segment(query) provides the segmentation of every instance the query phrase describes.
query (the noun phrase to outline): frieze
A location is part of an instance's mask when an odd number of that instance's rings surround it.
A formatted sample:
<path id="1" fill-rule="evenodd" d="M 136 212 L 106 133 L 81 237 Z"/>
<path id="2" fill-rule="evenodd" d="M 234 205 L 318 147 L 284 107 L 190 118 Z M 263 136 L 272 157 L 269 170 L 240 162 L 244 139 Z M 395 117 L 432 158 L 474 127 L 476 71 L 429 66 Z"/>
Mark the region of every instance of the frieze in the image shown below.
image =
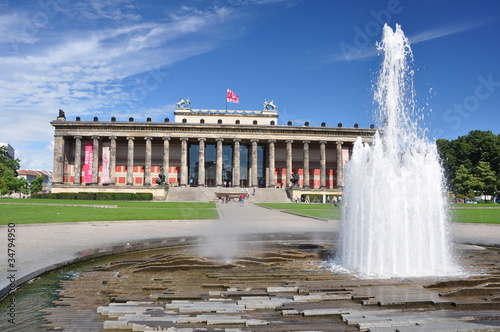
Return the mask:
<path id="1" fill-rule="evenodd" d="M 250 127 L 220 126 L 203 126 L 190 124 L 190 125 L 174 123 L 168 124 L 163 123 L 155 125 L 148 124 L 140 125 L 130 125 L 126 124 L 108 125 L 101 123 L 84 124 L 72 122 L 58 123 L 51 123 L 56 129 L 56 135 L 66 131 L 76 135 L 82 134 L 83 131 L 87 131 L 93 134 L 98 133 L 102 133 L 108 135 L 123 132 L 142 133 L 138 136 L 148 135 L 148 133 L 196 133 L 219 134 L 229 135 L 240 134 L 252 134 L 276 136 L 276 135 L 299 136 L 346 137 L 371 137 L 375 134 L 375 129 L 350 130 L 349 128 L 344 128 L 340 129 L 336 127 L 326 127 L 310 128 L 298 127 L 286 129 L 279 126 L 268 128 L 260 127 L 256 128 Z"/>

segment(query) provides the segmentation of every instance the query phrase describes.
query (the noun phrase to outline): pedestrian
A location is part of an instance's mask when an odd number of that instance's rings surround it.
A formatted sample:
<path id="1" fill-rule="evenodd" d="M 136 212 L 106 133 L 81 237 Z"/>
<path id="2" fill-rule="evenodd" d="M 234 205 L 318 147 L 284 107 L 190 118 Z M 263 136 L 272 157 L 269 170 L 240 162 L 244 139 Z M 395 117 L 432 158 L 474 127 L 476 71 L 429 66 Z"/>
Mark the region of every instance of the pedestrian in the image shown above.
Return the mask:
<path id="1" fill-rule="evenodd" d="M 252 196 L 255 196 L 256 188 L 255 190 L 255 186 L 253 189 Z"/>
<path id="2" fill-rule="evenodd" d="M 295 198 L 295 203 L 299 203 L 298 202 L 299 199 L 297 195 Z"/>
<path id="3" fill-rule="evenodd" d="M 244 207 L 245 194 L 243 193 L 241 193 L 239 197 L 240 207 Z"/>
<path id="4" fill-rule="evenodd" d="M 335 196 L 333 196 L 332 201 L 334 206 L 337 207 L 337 197 Z"/>

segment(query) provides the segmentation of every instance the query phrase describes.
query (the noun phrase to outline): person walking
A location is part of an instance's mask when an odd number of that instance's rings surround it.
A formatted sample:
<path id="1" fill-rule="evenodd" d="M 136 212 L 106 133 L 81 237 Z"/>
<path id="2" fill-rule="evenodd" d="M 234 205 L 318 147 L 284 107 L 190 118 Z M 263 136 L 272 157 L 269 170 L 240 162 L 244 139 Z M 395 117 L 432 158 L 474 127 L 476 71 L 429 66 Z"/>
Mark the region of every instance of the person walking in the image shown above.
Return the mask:
<path id="1" fill-rule="evenodd" d="M 239 197 L 240 207 L 244 207 L 245 194 L 243 193 L 241 193 Z"/>

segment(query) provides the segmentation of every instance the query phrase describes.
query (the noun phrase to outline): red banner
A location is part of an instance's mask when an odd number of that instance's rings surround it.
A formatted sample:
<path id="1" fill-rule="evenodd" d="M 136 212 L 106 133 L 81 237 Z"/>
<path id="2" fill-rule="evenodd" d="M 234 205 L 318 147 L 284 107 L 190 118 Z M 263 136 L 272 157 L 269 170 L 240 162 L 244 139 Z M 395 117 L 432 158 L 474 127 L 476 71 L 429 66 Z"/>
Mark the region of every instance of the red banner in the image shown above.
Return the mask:
<path id="1" fill-rule="evenodd" d="M 93 155 L 93 143 L 88 141 L 85 145 L 84 166 L 84 183 L 92 183 L 92 175 Z"/>

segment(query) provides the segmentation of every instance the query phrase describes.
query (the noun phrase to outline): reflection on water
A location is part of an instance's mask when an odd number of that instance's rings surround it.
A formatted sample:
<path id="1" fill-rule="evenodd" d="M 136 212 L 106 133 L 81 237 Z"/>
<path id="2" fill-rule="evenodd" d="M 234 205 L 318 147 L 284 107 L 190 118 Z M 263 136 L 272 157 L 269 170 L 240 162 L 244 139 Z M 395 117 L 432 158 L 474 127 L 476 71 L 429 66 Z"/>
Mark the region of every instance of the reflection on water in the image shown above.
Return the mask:
<path id="1" fill-rule="evenodd" d="M 69 268 L 52 272 L 42 277 L 29 282 L 20 289 L 16 291 L 15 296 L 8 296 L 0 302 L 0 315 L 2 318 L 0 321 L 0 331 L 8 332 L 21 331 L 49 331 L 43 327 L 43 314 L 39 311 L 52 306 L 52 302 L 58 299 L 56 288 L 58 283 L 63 280 L 70 280 L 85 270 L 85 266 L 75 266 Z M 10 319 L 8 305 L 12 298 L 15 302 L 15 325 L 8 321 Z"/>

